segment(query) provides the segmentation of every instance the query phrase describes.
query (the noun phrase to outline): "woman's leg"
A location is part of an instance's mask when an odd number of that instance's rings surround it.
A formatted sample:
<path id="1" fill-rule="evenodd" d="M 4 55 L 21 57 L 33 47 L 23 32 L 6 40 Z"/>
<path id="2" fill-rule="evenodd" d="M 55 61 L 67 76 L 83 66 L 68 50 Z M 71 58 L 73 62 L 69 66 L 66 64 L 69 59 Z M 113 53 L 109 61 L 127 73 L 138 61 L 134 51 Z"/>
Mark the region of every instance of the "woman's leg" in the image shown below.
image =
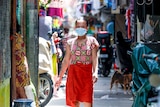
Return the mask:
<path id="1" fill-rule="evenodd" d="M 92 103 L 87 102 L 83 102 L 84 106 L 85 107 L 92 107 Z"/>
<path id="2" fill-rule="evenodd" d="M 70 107 L 80 107 L 80 102 L 78 101 L 74 101 L 73 103 L 72 101 L 72 106 Z"/>
<path id="3" fill-rule="evenodd" d="M 17 98 L 27 98 L 24 87 L 18 87 L 16 88 Z"/>

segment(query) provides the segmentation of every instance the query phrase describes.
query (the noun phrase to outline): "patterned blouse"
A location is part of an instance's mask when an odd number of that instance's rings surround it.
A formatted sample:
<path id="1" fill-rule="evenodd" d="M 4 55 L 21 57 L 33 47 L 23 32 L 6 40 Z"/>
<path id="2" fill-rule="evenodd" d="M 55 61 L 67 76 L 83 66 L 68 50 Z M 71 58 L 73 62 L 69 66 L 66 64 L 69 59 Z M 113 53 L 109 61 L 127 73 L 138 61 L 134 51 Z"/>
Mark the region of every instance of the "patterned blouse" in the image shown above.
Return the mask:
<path id="1" fill-rule="evenodd" d="M 19 34 L 17 32 L 15 37 L 14 35 L 15 39 L 14 37 L 15 41 L 15 46 L 14 50 L 16 59 L 15 58 L 16 72 L 16 87 L 23 87 L 30 84 L 30 78 L 28 64 L 25 51 L 25 46 L 22 36 Z"/>
<path id="2" fill-rule="evenodd" d="M 86 39 L 83 43 L 79 44 L 78 45 L 77 38 L 78 37 L 69 40 L 66 42 L 70 45 L 71 49 L 71 64 L 81 63 L 86 64 L 91 64 L 92 62 L 92 49 L 96 48 L 94 47 L 99 47 L 98 41 L 93 37 L 86 36 L 88 37 Z"/>

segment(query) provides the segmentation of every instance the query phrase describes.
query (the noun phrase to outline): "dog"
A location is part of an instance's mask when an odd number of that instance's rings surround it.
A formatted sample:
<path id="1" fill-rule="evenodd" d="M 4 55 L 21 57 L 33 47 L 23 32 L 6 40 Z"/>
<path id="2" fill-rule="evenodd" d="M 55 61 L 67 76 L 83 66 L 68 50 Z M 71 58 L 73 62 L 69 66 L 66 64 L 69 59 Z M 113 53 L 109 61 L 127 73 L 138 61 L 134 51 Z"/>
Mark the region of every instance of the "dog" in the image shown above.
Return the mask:
<path id="1" fill-rule="evenodd" d="M 124 94 L 127 94 L 127 90 L 129 94 L 130 90 L 130 84 L 132 80 L 132 74 L 131 73 L 127 73 L 123 74 L 120 69 L 115 69 L 115 71 L 111 79 L 110 87 L 110 91 L 111 91 L 114 84 L 116 85 L 116 91 L 117 93 L 118 85 L 119 83 L 124 89 Z"/>

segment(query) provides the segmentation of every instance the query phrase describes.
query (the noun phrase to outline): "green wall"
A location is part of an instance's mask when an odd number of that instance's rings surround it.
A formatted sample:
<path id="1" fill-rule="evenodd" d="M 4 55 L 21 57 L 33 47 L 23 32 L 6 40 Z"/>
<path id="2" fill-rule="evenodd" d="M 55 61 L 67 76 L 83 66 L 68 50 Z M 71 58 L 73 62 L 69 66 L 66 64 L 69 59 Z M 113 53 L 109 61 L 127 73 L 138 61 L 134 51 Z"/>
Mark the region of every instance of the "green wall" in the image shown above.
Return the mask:
<path id="1" fill-rule="evenodd" d="M 10 79 L 8 79 L 4 80 L 1 84 L 0 82 L 0 107 L 10 107 Z"/>

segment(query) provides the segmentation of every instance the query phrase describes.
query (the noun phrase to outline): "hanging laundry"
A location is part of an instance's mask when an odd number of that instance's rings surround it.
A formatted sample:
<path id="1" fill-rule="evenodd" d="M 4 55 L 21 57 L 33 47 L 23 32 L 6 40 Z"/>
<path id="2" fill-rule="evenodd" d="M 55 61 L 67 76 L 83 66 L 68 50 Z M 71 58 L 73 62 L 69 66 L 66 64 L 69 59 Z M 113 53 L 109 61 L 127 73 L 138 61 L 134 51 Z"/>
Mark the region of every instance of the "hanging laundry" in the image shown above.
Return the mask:
<path id="1" fill-rule="evenodd" d="M 115 10 L 117 9 L 117 0 L 112 0 L 112 9 Z"/>
<path id="2" fill-rule="evenodd" d="M 58 17 L 63 18 L 63 0 L 55 0 L 53 1 L 49 4 L 49 5 L 47 9 L 47 15 L 49 16 L 53 16 L 51 17 L 56 16 L 60 16 Z"/>
<path id="3" fill-rule="evenodd" d="M 54 17 L 55 16 L 60 16 L 58 17 L 63 18 L 63 8 L 59 8 L 49 7 L 47 10 L 47 15 L 50 16 Z"/>

